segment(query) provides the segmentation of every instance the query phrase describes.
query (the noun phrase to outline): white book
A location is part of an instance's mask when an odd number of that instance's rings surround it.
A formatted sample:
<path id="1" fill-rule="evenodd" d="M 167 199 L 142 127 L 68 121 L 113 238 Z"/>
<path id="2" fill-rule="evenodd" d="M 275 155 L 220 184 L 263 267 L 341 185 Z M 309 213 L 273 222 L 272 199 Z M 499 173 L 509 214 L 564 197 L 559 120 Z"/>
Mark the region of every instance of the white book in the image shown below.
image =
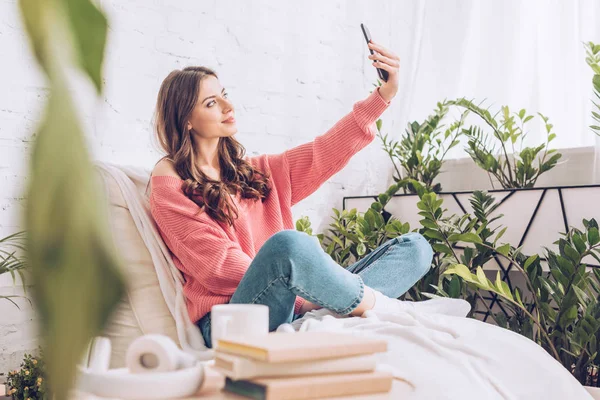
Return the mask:
<path id="1" fill-rule="evenodd" d="M 218 352 L 215 353 L 215 361 L 214 368 L 233 380 L 272 377 L 307 375 L 330 374 L 354 372 L 367 372 L 374 371 L 376 367 L 376 359 L 374 354 L 369 354 L 329 359 L 316 360 L 273 363 L 251 359 L 239 356 Z"/>

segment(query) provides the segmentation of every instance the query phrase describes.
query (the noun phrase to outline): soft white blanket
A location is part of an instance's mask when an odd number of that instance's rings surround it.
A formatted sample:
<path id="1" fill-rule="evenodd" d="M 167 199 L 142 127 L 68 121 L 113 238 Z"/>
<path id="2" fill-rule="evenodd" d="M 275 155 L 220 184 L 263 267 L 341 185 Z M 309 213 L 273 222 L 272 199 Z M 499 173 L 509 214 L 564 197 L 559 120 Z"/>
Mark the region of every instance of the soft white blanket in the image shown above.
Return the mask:
<path id="1" fill-rule="evenodd" d="M 95 161 L 96 167 L 110 174 L 117 182 L 137 228 L 150 254 L 159 280 L 160 288 L 169 309 L 175 321 L 180 346 L 185 351 L 196 356 L 201 360 L 211 360 L 214 356 L 213 351 L 206 348 L 204 341 L 197 326 L 190 320 L 187 312 L 183 290 L 184 278 L 173 262 L 169 251 L 158 231 L 149 209 L 149 202 L 145 192 L 151 171 L 140 167 L 116 165 Z"/>
<path id="2" fill-rule="evenodd" d="M 280 326 L 279 331 L 332 330 L 360 335 L 385 338 L 388 342 L 388 352 L 379 355 L 380 367 L 392 371 L 395 378 L 408 382 L 413 390 L 402 398 L 406 400 L 445 399 L 541 399 L 571 400 L 592 398 L 573 376 L 536 343 L 520 335 L 499 327 L 473 319 L 438 313 L 435 307 L 419 307 L 395 314 L 377 313 L 369 310 L 361 317 L 342 317 L 324 309 L 312 311 L 293 323 Z M 435 302 L 439 312 L 448 303 L 443 299 Z"/>

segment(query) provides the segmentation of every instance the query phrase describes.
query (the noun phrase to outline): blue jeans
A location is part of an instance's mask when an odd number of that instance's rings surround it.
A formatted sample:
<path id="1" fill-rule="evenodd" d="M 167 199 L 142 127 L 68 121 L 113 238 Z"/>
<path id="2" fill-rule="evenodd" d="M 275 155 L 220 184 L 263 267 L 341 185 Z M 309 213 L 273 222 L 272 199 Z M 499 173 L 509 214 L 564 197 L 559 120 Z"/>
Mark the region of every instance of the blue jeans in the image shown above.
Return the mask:
<path id="1" fill-rule="evenodd" d="M 398 298 L 414 285 L 430 269 L 433 253 L 432 248 L 423 236 L 413 232 L 388 240 L 362 259 L 345 269 L 335 262 L 320 246 L 317 239 L 303 232 L 292 230 L 283 230 L 271 236 L 263 245 L 251 263 L 230 300 L 230 303 L 263 304 L 269 306 L 269 331 L 275 331 L 279 325 L 293 321 L 301 316 L 294 314 L 295 298 L 299 296 L 315 304 L 342 315 L 350 314 L 362 301 L 364 293 L 364 284 L 392 298 Z M 207 347 L 212 347 L 211 338 L 210 311 L 196 323 L 201 331 Z"/>

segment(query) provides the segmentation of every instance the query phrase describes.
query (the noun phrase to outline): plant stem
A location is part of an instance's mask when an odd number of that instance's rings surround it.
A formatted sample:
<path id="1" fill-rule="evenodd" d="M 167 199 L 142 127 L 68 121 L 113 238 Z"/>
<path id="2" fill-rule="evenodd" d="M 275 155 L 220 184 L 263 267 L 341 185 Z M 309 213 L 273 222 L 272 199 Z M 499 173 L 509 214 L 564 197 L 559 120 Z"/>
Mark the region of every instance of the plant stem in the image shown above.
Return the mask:
<path id="1" fill-rule="evenodd" d="M 531 291 L 532 295 L 533 302 L 538 315 L 540 317 L 538 321 L 526 308 L 521 306 L 520 304 L 513 300 L 508 299 L 500 294 L 501 297 L 510 302 L 524 311 L 532 321 L 538 325 L 541 333 L 544 337 L 548 343 L 556 359 L 560 362 L 560 358 L 553 343 L 539 320 L 541 320 L 541 313 L 538 301 L 537 300 L 536 293 L 530 280 L 527 274 L 520 266 L 517 261 L 511 258 L 500 253 L 496 252 L 498 254 L 503 257 L 514 265 L 516 269 L 520 271 L 524 277 L 529 290 Z M 486 247 L 495 251 L 494 247 L 484 244 L 480 244 L 485 247 Z"/>
<path id="2" fill-rule="evenodd" d="M 536 175 L 532 178 L 533 181 L 531 186 L 532 188 L 535 184 L 538 178 L 541 174 L 541 168 L 545 161 L 547 154 L 549 144 L 548 137 L 547 140 L 546 145 L 543 156 L 541 160 L 542 161 L 538 161 L 538 171 Z"/>
<path id="3" fill-rule="evenodd" d="M 527 273 L 523 269 L 516 260 L 503 254 L 498 252 L 493 246 L 488 245 L 484 243 L 479 244 L 493 251 L 513 264 L 516 269 L 521 272 L 525 279 L 528 288 L 532 294 L 533 299 L 536 309 L 540 310 L 535 294 L 536 293 Z"/>
<path id="4" fill-rule="evenodd" d="M 552 341 L 544 328 L 541 324 L 526 308 L 527 307 L 522 307 L 519 303 L 504 296 L 498 293 L 505 300 L 510 302 L 520 309 L 537 325 L 549 346 L 556 360 L 560 362 L 560 357 Z M 535 299 L 535 293 L 532 297 Z"/>
<path id="5" fill-rule="evenodd" d="M 383 143 L 384 149 L 389 156 L 392 163 L 398 175 L 399 180 L 402 179 L 402 175 L 398 169 L 394 161 L 394 159 L 392 155 L 392 151 L 388 151 L 388 146 L 386 140 L 381 136 L 381 132 L 376 133 L 382 141 Z M 391 150 L 392 148 L 390 145 L 389 149 Z"/>
<path id="6" fill-rule="evenodd" d="M 495 314 L 493 313 L 491 309 L 488 305 L 485 300 L 482 296 L 477 290 L 475 293 L 479 297 L 481 301 L 484 305 L 487 310 L 494 320 L 498 326 L 500 326 L 499 322 L 496 318 Z"/>
<path id="7" fill-rule="evenodd" d="M 504 188 L 508 188 L 511 187 L 511 183 L 512 179 L 507 176 L 506 175 L 502 166 L 501 165 L 500 171 L 499 169 L 500 174 L 494 173 L 492 173 L 499 181 Z M 485 148 L 485 143 L 477 138 L 474 138 L 480 147 Z M 488 151 L 489 154 L 493 154 L 492 153 Z M 488 173 L 490 173 L 489 170 Z"/>

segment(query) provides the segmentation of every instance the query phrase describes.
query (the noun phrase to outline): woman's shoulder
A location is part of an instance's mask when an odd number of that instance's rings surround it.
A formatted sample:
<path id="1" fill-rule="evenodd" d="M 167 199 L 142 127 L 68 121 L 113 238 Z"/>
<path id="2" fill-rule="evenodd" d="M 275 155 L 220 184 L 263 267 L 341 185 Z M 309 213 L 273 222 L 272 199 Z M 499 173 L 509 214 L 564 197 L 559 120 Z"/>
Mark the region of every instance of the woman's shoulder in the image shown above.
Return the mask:
<path id="1" fill-rule="evenodd" d="M 161 193 L 166 193 L 170 195 L 181 191 L 183 181 L 175 169 L 174 163 L 170 159 L 164 158 L 156 163 L 150 175 L 149 181 L 146 190 L 146 195 L 152 202 L 152 199 L 156 193 L 155 188 L 163 188 L 166 190 L 161 190 Z"/>
<path id="2" fill-rule="evenodd" d="M 175 166 L 172 160 L 168 158 L 163 158 L 157 162 L 151 173 L 151 177 L 157 177 L 166 176 L 181 179 L 181 178 L 175 169 Z"/>

